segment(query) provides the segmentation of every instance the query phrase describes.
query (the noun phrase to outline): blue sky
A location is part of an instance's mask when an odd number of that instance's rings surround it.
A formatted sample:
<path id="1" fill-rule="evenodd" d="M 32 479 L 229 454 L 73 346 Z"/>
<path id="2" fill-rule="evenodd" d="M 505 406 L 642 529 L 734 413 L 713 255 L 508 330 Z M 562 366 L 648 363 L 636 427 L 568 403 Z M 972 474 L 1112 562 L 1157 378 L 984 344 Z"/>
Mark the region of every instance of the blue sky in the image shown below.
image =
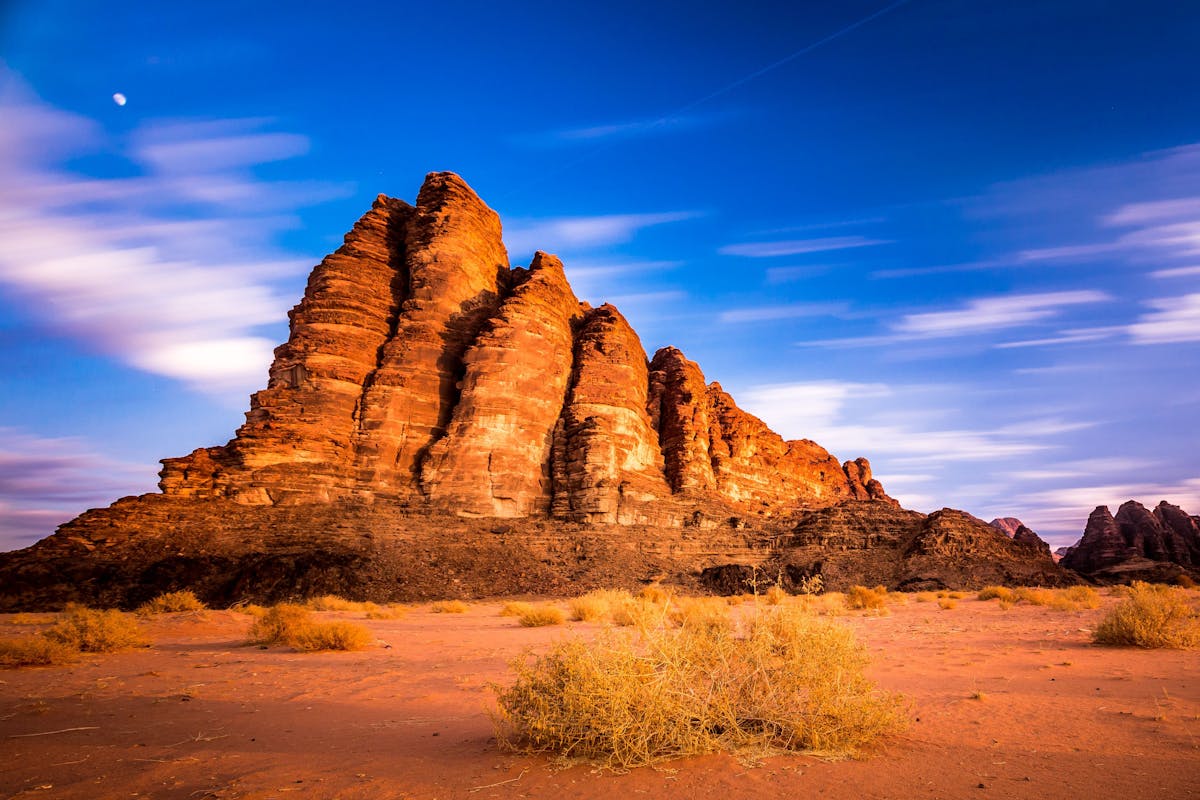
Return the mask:
<path id="1" fill-rule="evenodd" d="M 651 351 L 675 344 L 786 438 L 814 438 L 842 459 L 866 455 L 891 493 L 918 511 L 957 506 L 982 517 L 1017 515 L 1057 545 L 1074 541 L 1095 504 L 1168 499 L 1200 514 L 1200 466 L 1195 431 L 1200 389 L 1200 6 L 1176 2 L 910 0 L 830 3 L 420 3 L 296 4 L 286 14 L 245 3 L 161 4 L 15 0 L 0 7 L 0 549 L 27 545 L 81 510 L 154 489 L 159 459 L 228 440 L 258 386 L 309 271 L 381 192 L 412 200 L 427 171 L 456 170 L 501 214 L 513 264 L 526 263 L 536 247 L 560 254 L 580 297 L 619 305 Z"/>

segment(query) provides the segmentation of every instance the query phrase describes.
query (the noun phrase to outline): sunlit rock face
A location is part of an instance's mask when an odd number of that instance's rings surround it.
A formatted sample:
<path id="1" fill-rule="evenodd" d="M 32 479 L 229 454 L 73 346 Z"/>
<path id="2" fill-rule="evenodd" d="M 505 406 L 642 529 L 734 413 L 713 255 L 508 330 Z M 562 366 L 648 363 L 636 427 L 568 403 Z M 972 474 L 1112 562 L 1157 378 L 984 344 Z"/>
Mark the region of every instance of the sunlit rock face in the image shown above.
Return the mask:
<path id="1" fill-rule="evenodd" d="M 314 268 L 304 297 L 291 313 L 291 336 L 276 352 L 267 387 L 253 395 L 245 423 L 230 443 L 164 461 L 160 488 L 166 495 L 231 499 L 245 505 L 288 505 L 353 501 L 485 517 L 551 516 L 580 522 L 680 525 L 700 506 L 770 517 L 853 499 L 890 500 L 863 458 L 841 464 L 814 441 L 785 441 L 714 383 L 707 384 L 699 367 L 674 348 L 664 348 L 649 362 L 638 335 L 614 306 L 591 307 L 576 298 L 556 257 L 539 252 L 528 268 L 510 268 L 498 218 L 456 174 L 432 173 L 413 205 L 381 195 L 346 237 L 344 245 Z"/>
<path id="2" fill-rule="evenodd" d="M 1102 580 L 1169 580 L 1184 572 L 1195 574 L 1200 566 L 1200 525 L 1197 520 L 1178 507 L 1163 501 L 1151 511 L 1138 502 L 1131 500 L 1121 505 L 1114 518 L 1107 506 L 1099 506 L 1090 515 L 1082 539 L 1063 553 L 1061 563 L 1066 567 Z"/>

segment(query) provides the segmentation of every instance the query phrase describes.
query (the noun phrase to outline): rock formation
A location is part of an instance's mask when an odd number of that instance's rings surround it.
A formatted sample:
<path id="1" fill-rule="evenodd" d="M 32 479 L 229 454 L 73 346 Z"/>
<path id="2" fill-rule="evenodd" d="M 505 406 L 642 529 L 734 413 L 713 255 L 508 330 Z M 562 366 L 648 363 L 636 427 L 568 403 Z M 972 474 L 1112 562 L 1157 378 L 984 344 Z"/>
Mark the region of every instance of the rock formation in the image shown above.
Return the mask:
<path id="1" fill-rule="evenodd" d="M 718 563 L 762 563 L 815 536 L 811 514 L 850 502 L 862 536 L 903 517 L 908 527 L 886 542 L 892 557 L 948 564 L 1023 555 L 1040 570 L 1043 558 L 961 520 L 943 530 L 948 512 L 926 518 L 898 509 L 862 457 L 841 463 L 812 440 L 786 441 L 750 414 L 676 348 L 662 348 L 650 359 L 623 315 L 609 304 L 594 309 L 574 296 L 558 258 L 539 251 L 528 267 L 510 267 L 498 217 L 453 173 L 432 173 L 413 204 L 381 195 L 347 235 L 342 246 L 313 269 L 302 301 L 291 311 L 289 340 L 275 351 L 266 387 L 252 396 L 245 422 L 228 443 L 163 460 L 159 494 L 130 498 L 81 516 L 38 545 L 0 558 L 0 605 L 18 594 L 34 604 L 98 598 L 124 603 L 152 588 L 202 585 L 215 603 L 243 595 L 265 599 L 323 589 L 386 599 L 442 594 L 541 591 L 592 579 L 620 583 L 664 574 L 682 580 Z M 523 570 L 501 579 L 473 553 L 495 553 Z M 448 564 L 459 564 L 451 584 L 438 583 Z M 899 570 L 895 581 L 934 574 Z"/>
<path id="2" fill-rule="evenodd" d="M 1035 549 L 1044 554 L 1052 556 L 1049 545 L 1035 532 L 1023 524 L 1019 519 L 1011 517 L 995 518 L 987 524 L 1003 533 L 1014 541 Z"/>
<path id="3" fill-rule="evenodd" d="M 1106 506 L 1099 506 L 1090 515 L 1082 538 L 1064 553 L 1061 563 L 1066 567 L 1099 580 L 1169 579 L 1183 572 L 1195 572 L 1200 566 L 1200 524 L 1180 508 L 1163 501 L 1152 511 L 1135 501 L 1131 500 L 1121 505 L 1115 518 Z"/>

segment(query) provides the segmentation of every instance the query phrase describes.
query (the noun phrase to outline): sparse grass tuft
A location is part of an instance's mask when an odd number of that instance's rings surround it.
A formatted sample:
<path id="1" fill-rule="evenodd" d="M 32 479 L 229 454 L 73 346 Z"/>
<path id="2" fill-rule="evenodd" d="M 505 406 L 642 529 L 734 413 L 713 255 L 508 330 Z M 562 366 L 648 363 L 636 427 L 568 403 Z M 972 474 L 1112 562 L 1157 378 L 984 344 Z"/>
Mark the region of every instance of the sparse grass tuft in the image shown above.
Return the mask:
<path id="1" fill-rule="evenodd" d="M 10 615 L 7 619 L 1 621 L 14 626 L 24 626 L 47 625 L 53 623 L 56 618 L 53 614 L 37 614 L 23 612 Z"/>
<path id="2" fill-rule="evenodd" d="M 786 602 L 790 595 L 780 586 L 777 584 L 769 587 L 764 596 L 765 600 L 768 605 L 780 605 Z"/>
<path id="3" fill-rule="evenodd" d="M 53 626 L 43 634 L 50 639 L 82 652 L 114 652 L 146 645 L 148 641 L 137 622 L 132 616 L 116 610 L 97 610 L 70 603 Z"/>
<path id="4" fill-rule="evenodd" d="M 862 673 L 868 659 L 849 629 L 819 620 L 793 607 L 761 607 L 741 637 L 724 628 L 693 626 L 645 629 L 637 636 L 609 630 L 594 641 L 570 640 L 555 645 L 546 655 L 513 663 L 516 681 L 508 687 L 497 687 L 496 733 L 502 744 L 518 752 L 553 752 L 566 759 L 590 759 L 614 768 L 629 768 L 676 757 L 719 750 L 765 752 L 785 750 L 848 754 L 880 735 L 900 728 L 905 721 L 899 698 L 879 691 Z"/>
<path id="5" fill-rule="evenodd" d="M 380 607 L 376 603 L 369 601 L 352 601 L 336 595 L 324 595 L 308 599 L 304 606 L 315 611 L 335 611 L 364 613 L 378 611 Z"/>
<path id="6" fill-rule="evenodd" d="M 1053 590 L 1043 588 L 1027 587 L 1020 587 L 1015 590 L 1015 597 L 1017 601 L 1039 606 L 1049 606 L 1055 601 L 1056 595 Z"/>
<path id="7" fill-rule="evenodd" d="M 932 602 L 937 599 L 938 595 L 936 593 L 929 591 L 922 592 L 918 592 L 915 594 L 913 599 L 917 602 Z"/>
<path id="8" fill-rule="evenodd" d="M 623 627 L 648 627 L 663 624 L 667 614 L 664 607 L 653 602 L 639 598 L 632 598 L 616 606 L 611 613 L 611 619 L 615 625 Z"/>
<path id="9" fill-rule="evenodd" d="M 600 621 L 610 617 L 616 607 L 633 599 L 630 593 L 624 590 L 594 590 L 583 595 L 569 600 L 570 618 L 576 621 Z"/>
<path id="10" fill-rule="evenodd" d="M 946 597 L 938 600 L 938 606 L 943 610 L 949 610 L 953 609 L 957 606 L 958 600 L 952 597 Z"/>
<path id="11" fill-rule="evenodd" d="M 1100 622 L 1092 637 L 1097 644 L 1132 646 L 1147 648 L 1188 648 L 1200 646 L 1200 611 L 1180 590 L 1165 586 L 1134 582 L 1129 588 L 1129 596 L 1110 611 Z"/>
<path id="12" fill-rule="evenodd" d="M 887 589 L 881 585 L 872 589 L 862 586 L 856 585 L 851 587 L 846 594 L 846 606 L 852 609 L 862 609 L 879 611 L 885 609 L 887 605 Z"/>
<path id="13" fill-rule="evenodd" d="M 994 585 L 992 586 L 987 586 L 978 593 L 977 600 L 984 601 L 995 599 L 1011 603 L 1016 600 L 1016 595 L 1014 591 L 1007 587 Z"/>
<path id="14" fill-rule="evenodd" d="M 374 609 L 368 609 L 365 614 L 367 619 L 387 620 L 404 618 L 408 614 L 410 610 L 407 606 L 400 604 L 388 604 L 390 605 L 380 606 Z"/>
<path id="15" fill-rule="evenodd" d="M 52 666 L 70 663 L 78 658 L 78 650 L 65 643 L 50 638 L 44 635 L 31 635 L 22 637 L 0 639 L 0 667 Z"/>
<path id="16" fill-rule="evenodd" d="M 137 608 L 136 613 L 141 616 L 148 616 L 163 613 L 172 613 L 204 610 L 206 607 L 191 590 L 181 590 L 161 594 Z"/>
<path id="17" fill-rule="evenodd" d="M 729 630 L 733 626 L 729 614 L 729 607 L 722 598 L 714 597 L 680 598 L 667 612 L 667 618 L 673 623 L 682 627 L 704 627 Z"/>
<path id="18" fill-rule="evenodd" d="M 432 613 L 464 613 L 468 611 L 470 607 L 468 603 L 458 600 L 449 600 L 445 601 L 439 601 L 432 604 L 431 609 Z"/>
<path id="19" fill-rule="evenodd" d="M 1065 611 L 1098 608 L 1101 604 L 1101 597 L 1096 590 L 1087 586 L 1080 585 L 1057 591 L 1055 600 L 1051 604 L 1051 608 Z"/>
<path id="20" fill-rule="evenodd" d="M 674 591 L 656 583 L 645 586 L 639 594 L 640 598 L 649 602 L 661 605 L 665 604 L 671 601 L 675 595 Z"/>
<path id="21" fill-rule="evenodd" d="M 538 627 L 564 624 L 565 614 L 558 606 L 547 604 L 540 605 L 530 605 L 528 609 L 518 615 L 518 622 L 525 627 Z"/>
<path id="22" fill-rule="evenodd" d="M 317 622 L 308 608 L 294 604 L 279 604 L 268 609 L 252 626 L 250 632 L 250 642 L 262 645 L 283 644 L 302 652 L 312 652 L 326 650 L 360 650 L 370 645 L 373 639 L 369 631 L 361 625 L 343 621 L 325 623 Z"/>
<path id="23" fill-rule="evenodd" d="M 503 617 L 515 617 L 525 613 L 534 607 L 534 604 L 522 601 L 508 601 L 500 609 L 499 615 Z"/>

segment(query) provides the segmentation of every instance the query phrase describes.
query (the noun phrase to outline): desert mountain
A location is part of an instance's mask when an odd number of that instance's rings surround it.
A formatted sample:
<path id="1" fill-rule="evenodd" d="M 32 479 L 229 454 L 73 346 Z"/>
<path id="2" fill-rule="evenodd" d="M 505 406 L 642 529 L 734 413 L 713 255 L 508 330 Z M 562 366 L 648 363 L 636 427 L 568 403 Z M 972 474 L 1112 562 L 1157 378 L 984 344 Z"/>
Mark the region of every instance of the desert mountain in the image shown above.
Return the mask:
<path id="1" fill-rule="evenodd" d="M 952 526 L 897 508 L 862 457 L 842 463 L 810 440 L 786 441 L 745 410 L 676 348 L 663 348 L 649 359 L 637 335 L 617 309 L 578 301 L 557 258 L 539 251 L 527 267 L 510 267 L 498 218 L 456 174 L 430 173 L 413 204 L 381 195 L 347 235 L 342 246 L 313 269 L 302 301 L 290 313 L 290 339 L 276 350 L 266 387 L 252 396 L 245 422 L 228 443 L 163 460 L 159 493 L 121 500 L 106 509 L 89 511 L 30 549 L 0 556 L 0 604 L 55 604 L 72 598 L 126 604 L 165 588 L 196 585 L 215 602 L 243 597 L 267 599 L 327 591 L 389 599 L 442 595 L 553 591 L 666 577 L 687 581 L 720 564 L 797 566 L 784 552 L 821 541 L 819 512 L 851 502 L 854 535 L 836 546 L 867 559 L 899 559 L 914 568 L 888 580 L 939 583 L 939 565 L 954 565 L 953 575 L 975 575 L 979 564 L 1004 562 L 992 580 L 1032 570 L 1052 582 L 1063 578 L 1045 555 L 967 516 Z M 907 514 L 903 536 L 880 548 L 872 524 Z M 850 581 L 863 564 L 834 571 Z"/>
<path id="2" fill-rule="evenodd" d="M 1138 502 L 1131 500 L 1121 505 L 1115 518 L 1107 506 L 1099 506 L 1090 514 L 1082 539 L 1063 553 L 1061 565 L 1101 581 L 1125 581 L 1134 579 L 1169 580 L 1184 572 L 1195 574 L 1200 571 L 1200 517 L 1191 516 L 1177 506 L 1162 501 L 1151 511 Z"/>

